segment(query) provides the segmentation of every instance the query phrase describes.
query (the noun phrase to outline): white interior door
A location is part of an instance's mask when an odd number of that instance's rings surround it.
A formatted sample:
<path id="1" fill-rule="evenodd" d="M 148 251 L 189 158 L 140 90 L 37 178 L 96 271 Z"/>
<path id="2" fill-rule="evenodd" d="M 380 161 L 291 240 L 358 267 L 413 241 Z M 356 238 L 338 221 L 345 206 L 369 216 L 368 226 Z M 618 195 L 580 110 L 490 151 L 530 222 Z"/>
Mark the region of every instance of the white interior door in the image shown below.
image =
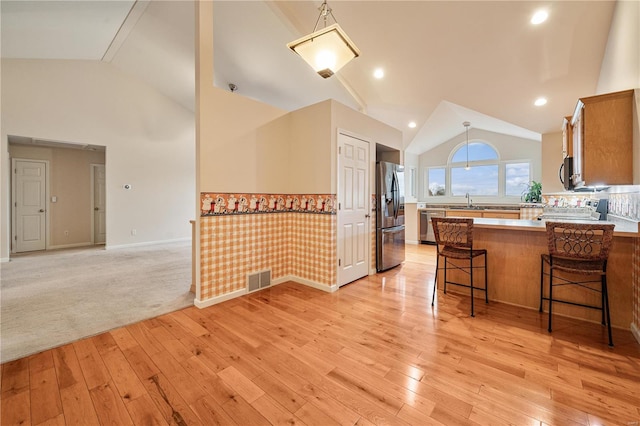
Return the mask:
<path id="1" fill-rule="evenodd" d="M 337 214 L 338 230 L 338 286 L 343 285 L 367 275 L 369 270 L 370 221 L 369 171 L 370 166 L 369 155 L 369 143 L 359 139 L 342 134 L 338 134 L 338 167 L 339 171 L 338 184 L 338 210 Z"/>
<path id="2" fill-rule="evenodd" d="M 94 242 L 96 244 L 103 244 L 106 240 L 106 197 L 105 192 L 106 184 L 105 165 L 93 165 L 93 220 Z"/>
<path id="3" fill-rule="evenodd" d="M 14 167 L 15 221 L 15 234 L 16 252 L 26 252 L 46 249 L 46 163 L 38 161 L 15 160 Z"/>

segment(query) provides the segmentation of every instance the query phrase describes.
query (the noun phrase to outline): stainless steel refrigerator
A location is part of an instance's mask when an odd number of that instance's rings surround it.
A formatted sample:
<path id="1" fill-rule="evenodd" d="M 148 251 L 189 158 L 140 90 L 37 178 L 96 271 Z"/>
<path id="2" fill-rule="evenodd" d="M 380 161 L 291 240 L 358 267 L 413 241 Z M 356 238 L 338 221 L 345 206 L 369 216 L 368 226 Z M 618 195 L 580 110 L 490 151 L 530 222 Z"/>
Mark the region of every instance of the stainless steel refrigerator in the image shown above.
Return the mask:
<path id="1" fill-rule="evenodd" d="M 377 162 L 376 167 L 376 267 L 378 271 L 383 271 L 398 265 L 404 261 L 405 257 L 404 183 L 404 168 L 400 165 L 388 162 Z"/>

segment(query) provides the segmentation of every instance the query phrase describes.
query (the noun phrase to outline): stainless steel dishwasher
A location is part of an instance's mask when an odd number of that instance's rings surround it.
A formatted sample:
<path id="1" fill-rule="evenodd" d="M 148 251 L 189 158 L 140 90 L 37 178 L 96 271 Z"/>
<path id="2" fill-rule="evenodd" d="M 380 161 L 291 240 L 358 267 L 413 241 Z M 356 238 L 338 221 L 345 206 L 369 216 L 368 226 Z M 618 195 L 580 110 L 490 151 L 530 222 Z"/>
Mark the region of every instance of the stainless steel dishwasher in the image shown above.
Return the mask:
<path id="1" fill-rule="evenodd" d="M 427 244 L 435 244 L 435 239 L 432 226 L 431 219 L 433 217 L 445 217 L 445 210 L 422 210 L 420 213 L 420 242 Z"/>

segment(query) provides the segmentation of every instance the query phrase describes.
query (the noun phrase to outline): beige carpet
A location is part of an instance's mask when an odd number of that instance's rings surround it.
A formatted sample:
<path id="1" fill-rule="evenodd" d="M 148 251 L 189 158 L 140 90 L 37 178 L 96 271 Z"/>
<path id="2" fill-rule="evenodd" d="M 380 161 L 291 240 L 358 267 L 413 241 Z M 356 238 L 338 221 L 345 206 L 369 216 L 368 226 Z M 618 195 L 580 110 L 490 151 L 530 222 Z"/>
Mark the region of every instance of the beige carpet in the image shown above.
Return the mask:
<path id="1" fill-rule="evenodd" d="M 0 361 L 5 362 L 128 324 L 156 316 L 192 305 L 194 297 L 189 291 L 191 280 L 191 241 L 140 247 L 105 250 L 101 246 L 89 248 L 52 251 L 13 256 L 10 262 L 0 264 Z"/>

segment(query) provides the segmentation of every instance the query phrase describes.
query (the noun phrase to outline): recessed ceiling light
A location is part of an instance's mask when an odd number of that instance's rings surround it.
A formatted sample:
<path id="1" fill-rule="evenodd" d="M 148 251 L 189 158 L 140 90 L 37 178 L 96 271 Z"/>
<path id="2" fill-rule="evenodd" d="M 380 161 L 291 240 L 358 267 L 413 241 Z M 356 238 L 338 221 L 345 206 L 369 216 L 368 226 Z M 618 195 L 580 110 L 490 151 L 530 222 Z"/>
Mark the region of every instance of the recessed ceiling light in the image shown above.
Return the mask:
<path id="1" fill-rule="evenodd" d="M 373 74 L 376 79 L 382 79 L 384 76 L 384 70 L 381 68 L 377 68 L 374 72 Z"/>
<path id="2" fill-rule="evenodd" d="M 538 10 L 532 17 L 530 22 L 535 25 L 541 24 L 542 23 L 547 20 L 548 16 L 548 12 L 544 10 Z"/>
<path id="3" fill-rule="evenodd" d="M 541 97 L 537 99 L 536 99 L 534 103 L 535 106 L 542 106 L 546 104 L 548 99 Z"/>
<path id="4" fill-rule="evenodd" d="M 414 128 L 418 125 L 416 123 L 412 121 L 412 123 L 411 121 L 408 125 L 408 127 L 413 128 Z"/>

